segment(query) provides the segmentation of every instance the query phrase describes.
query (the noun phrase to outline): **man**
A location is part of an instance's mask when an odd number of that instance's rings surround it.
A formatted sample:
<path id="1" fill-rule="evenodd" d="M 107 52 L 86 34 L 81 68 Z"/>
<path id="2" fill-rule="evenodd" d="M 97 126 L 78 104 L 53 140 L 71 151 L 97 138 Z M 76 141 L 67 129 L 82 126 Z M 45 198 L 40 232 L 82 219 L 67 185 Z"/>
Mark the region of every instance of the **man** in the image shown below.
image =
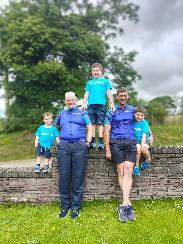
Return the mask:
<path id="1" fill-rule="evenodd" d="M 133 167 L 135 162 L 136 152 L 136 141 L 134 137 L 133 121 L 135 108 L 131 106 L 126 103 L 128 99 L 128 92 L 126 88 L 119 88 L 117 92 L 116 98 L 118 103 L 116 106 L 116 110 L 114 111 L 109 110 L 106 115 L 105 124 L 105 128 L 104 137 L 106 149 L 106 159 L 112 160 L 115 165 L 117 169 L 118 180 L 120 188 L 122 192 L 123 199 L 122 204 L 120 204 L 118 208 L 119 218 L 120 221 L 125 222 L 128 220 L 134 220 L 134 211 L 131 204 L 129 197 L 132 186 L 132 177 Z"/>
<path id="2" fill-rule="evenodd" d="M 62 218 L 66 217 L 69 209 L 71 208 L 71 218 L 75 219 L 79 216 L 79 212 L 82 202 L 85 171 L 87 163 L 88 152 L 88 148 L 92 138 L 92 125 L 90 121 L 86 111 L 81 111 L 76 107 L 77 99 L 74 92 L 67 92 L 65 95 L 65 104 L 67 108 L 59 113 L 57 119 L 57 123 L 61 127 L 60 138 L 60 143 L 58 147 L 59 178 L 59 189 L 62 208 L 60 214 L 59 212 L 59 217 Z M 87 134 L 86 132 L 86 128 L 87 126 Z"/>

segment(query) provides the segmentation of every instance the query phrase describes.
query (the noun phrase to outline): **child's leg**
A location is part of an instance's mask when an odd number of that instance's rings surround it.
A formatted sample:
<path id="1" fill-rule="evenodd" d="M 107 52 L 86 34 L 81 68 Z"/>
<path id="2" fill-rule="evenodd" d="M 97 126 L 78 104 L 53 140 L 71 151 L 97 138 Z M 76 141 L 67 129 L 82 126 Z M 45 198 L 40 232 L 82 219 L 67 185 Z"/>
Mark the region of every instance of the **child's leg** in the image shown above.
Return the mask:
<path id="1" fill-rule="evenodd" d="M 144 155 L 145 160 L 148 160 L 146 161 L 151 162 L 151 158 L 150 153 L 148 149 L 149 148 L 145 148 L 142 150 L 142 154 Z"/>
<path id="2" fill-rule="evenodd" d="M 103 125 L 98 125 L 98 130 L 99 138 L 103 138 L 103 135 L 104 129 Z"/>
<path id="3" fill-rule="evenodd" d="M 95 134 L 96 128 L 96 124 L 92 124 L 92 138 L 96 139 L 95 138 Z"/>
<path id="4" fill-rule="evenodd" d="M 43 166 L 44 166 L 48 165 L 49 167 L 49 160 L 51 159 L 47 158 L 44 158 L 43 161 Z"/>
<path id="5" fill-rule="evenodd" d="M 37 164 L 39 164 L 40 165 L 42 160 L 42 156 L 37 156 L 36 160 Z"/>
<path id="6" fill-rule="evenodd" d="M 40 165 L 42 160 L 42 156 L 37 156 L 36 161 L 37 161 L 35 167 L 34 171 L 37 173 L 40 173 L 41 171 L 41 166 Z"/>
<path id="7" fill-rule="evenodd" d="M 137 147 L 136 160 L 136 164 L 134 165 L 139 166 L 139 164 L 141 156 L 141 146 L 142 145 L 138 144 L 135 146 Z"/>

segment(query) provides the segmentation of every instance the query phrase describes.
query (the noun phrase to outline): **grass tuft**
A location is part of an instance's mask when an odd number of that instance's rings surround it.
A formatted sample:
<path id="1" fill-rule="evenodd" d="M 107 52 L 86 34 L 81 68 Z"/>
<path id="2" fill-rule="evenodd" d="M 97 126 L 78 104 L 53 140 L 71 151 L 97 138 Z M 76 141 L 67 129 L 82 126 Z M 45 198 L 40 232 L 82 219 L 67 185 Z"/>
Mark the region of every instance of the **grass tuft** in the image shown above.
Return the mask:
<path id="1" fill-rule="evenodd" d="M 14 204 L 0 205 L 0 243 L 8 244 L 15 243 L 79 243 L 83 244 L 94 243 L 135 243 L 139 244 L 148 243 L 156 244 L 163 243 L 183 243 L 183 199 L 142 200 L 133 202 L 136 215 L 136 221 L 124 223 L 119 222 L 116 210 L 118 203 L 114 198 L 113 200 L 105 201 L 101 200 L 95 201 L 85 202 L 81 211 L 80 217 L 76 220 L 72 220 L 69 215 L 63 219 L 58 219 L 59 208 L 59 204 L 56 203 L 44 205 L 22 204 Z"/>

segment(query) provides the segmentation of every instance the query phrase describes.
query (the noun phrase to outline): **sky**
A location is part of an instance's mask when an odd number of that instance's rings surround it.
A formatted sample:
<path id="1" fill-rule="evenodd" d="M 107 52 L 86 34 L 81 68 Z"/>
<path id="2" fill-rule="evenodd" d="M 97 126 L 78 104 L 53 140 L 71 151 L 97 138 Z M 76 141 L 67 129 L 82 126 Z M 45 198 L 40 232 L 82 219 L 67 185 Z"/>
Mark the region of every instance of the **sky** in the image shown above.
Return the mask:
<path id="1" fill-rule="evenodd" d="M 133 66 L 139 73 L 142 77 L 142 80 L 138 81 L 135 86 L 139 97 L 148 100 L 152 99 L 158 96 L 170 95 L 175 99 L 178 96 L 183 96 L 183 86 L 182 82 L 183 78 L 183 33 L 183 0 L 155 0 L 151 1 L 145 0 L 132 0 L 130 1 L 140 6 L 139 15 L 139 22 L 135 24 L 135 23 L 128 21 L 122 22 L 122 26 L 124 29 L 124 35 L 118 37 L 114 40 L 112 40 L 113 45 L 124 48 L 126 52 L 133 50 L 138 52 L 135 62 Z M 3 100 L 0 98 L 0 115 L 4 109 Z M 2 6 L 9 1 L 7 0 L 0 0 L 0 6 Z"/>

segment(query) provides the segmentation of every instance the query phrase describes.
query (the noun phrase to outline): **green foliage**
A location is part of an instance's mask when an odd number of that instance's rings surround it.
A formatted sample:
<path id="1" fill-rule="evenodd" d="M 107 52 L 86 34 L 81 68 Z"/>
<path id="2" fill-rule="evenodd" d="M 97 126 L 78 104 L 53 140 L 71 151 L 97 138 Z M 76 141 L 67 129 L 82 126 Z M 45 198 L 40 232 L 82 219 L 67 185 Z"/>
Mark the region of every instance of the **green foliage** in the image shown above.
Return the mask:
<path id="1" fill-rule="evenodd" d="M 74 0 L 66 1 L 31 0 L 23 0 L 19 2 L 12 1 L 8 7 L 1 12 L 0 19 L 0 65 L 3 78 L 3 84 L 5 91 L 7 104 L 9 104 L 7 115 L 6 131 L 11 131 L 28 128 L 32 129 L 39 123 L 41 114 L 45 111 L 50 111 L 55 113 L 58 108 L 54 108 L 52 104 L 58 104 L 62 103 L 65 91 L 74 90 L 79 97 L 83 97 L 85 83 L 88 78 L 90 65 L 94 62 L 100 62 L 104 64 L 115 73 L 115 81 L 116 86 L 127 85 L 134 95 L 133 84 L 139 76 L 130 64 L 134 61 L 135 51 L 125 55 L 122 49 L 117 50 L 112 54 L 109 50 L 109 46 L 105 40 L 112 34 L 123 31 L 118 25 L 120 20 L 128 18 L 136 22 L 138 7 L 134 4 L 124 0 L 107 1 L 101 0 L 94 4 L 89 1 L 78 1 Z"/>
<path id="2" fill-rule="evenodd" d="M 0 214 L 1 218 L 0 227 L 0 242 L 5 244 L 24 243 L 72 243 L 76 244 L 101 243 L 130 243 L 144 244 L 148 243 L 153 244 L 176 243 L 182 243 L 183 241 L 182 221 L 183 215 L 183 199 L 163 199 L 161 200 L 146 200 L 134 201 L 133 204 L 135 208 L 136 218 L 136 222 L 129 222 L 124 224 L 119 222 L 116 210 L 118 204 L 118 200 L 98 201 L 85 202 L 81 211 L 80 217 L 76 220 L 72 220 L 69 215 L 63 219 L 58 219 L 59 208 L 59 204 L 36 205 L 28 204 L 10 204 L 0 205 Z M 6 235 L 4 232 L 6 229 Z"/>

